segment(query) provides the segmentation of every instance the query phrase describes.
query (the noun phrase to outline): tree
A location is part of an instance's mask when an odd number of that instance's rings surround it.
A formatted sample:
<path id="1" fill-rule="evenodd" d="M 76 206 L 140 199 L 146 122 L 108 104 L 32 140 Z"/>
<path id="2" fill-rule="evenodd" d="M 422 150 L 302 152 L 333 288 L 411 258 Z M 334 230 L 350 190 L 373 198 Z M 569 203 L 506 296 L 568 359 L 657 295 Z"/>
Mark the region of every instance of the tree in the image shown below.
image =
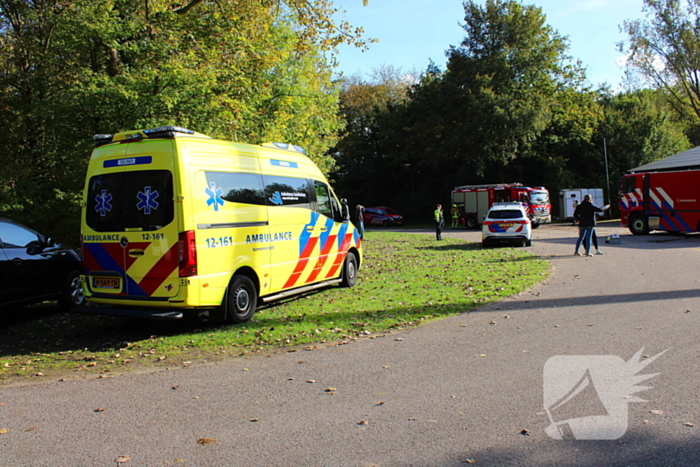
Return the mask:
<path id="1" fill-rule="evenodd" d="M 435 202 L 446 203 L 451 188 L 463 184 L 515 181 L 535 184 L 542 183 L 550 173 L 561 173 L 565 164 L 564 157 L 541 152 L 545 149 L 563 148 L 566 138 L 572 148 L 578 144 L 587 144 L 596 122 L 595 101 L 590 96 L 578 96 L 585 74 L 578 64 L 570 64 L 566 54 L 567 42 L 548 26 L 540 9 L 513 1 L 487 0 L 483 7 L 475 1 L 465 2 L 465 37 L 460 46 L 449 48 L 447 69 L 443 71 L 431 64 L 416 84 L 409 89 L 407 100 L 368 111 L 366 107 L 357 106 L 354 111 L 359 114 L 348 121 L 347 131 L 338 147 L 338 164 L 343 171 L 352 166 L 350 173 L 363 173 L 367 178 L 357 180 L 356 189 L 363 193 L 382 192 L 385 202 L 405 203 L 409 209 L 427 213 Z M 372 161 L 380 161 L 384 171 L 376 171 Z M 348 141 L 353 141 L 353 152 L 349 152 Z M 548 134 L 549 143 L 539 141 Z M 571 129 L 571 136 L 560 134 Z M 353 121 L 362 122 L 354 127 Z"/>
<path id="2" fill-rule="evenodd" d="M 399 157 L 393 144 L 399 133 L 392 131 L 391 121 L 398 116 L 399 111 L 406 102 L 409 87 L 413 82 L 413 76 L 391 66 L 386 66 L 375 70 L 367 79 L 357 74 L 346 79 L 342 83 L 343 89 L 340 96 L 340 111 L 345 124 L 338 143 L 331 151 L 335 158 L 336 166 L 333 176 L 338 191 L 355 202 L 368 205 L 377 204 L 392 204 L 397 193 L 394 181 L 405 172 L 400 167 Z"/>
<path id="3" fill-rule="evenodd" d="M 0 0 L 0 140 L 0 161 L 2 165 L 0 209 L 7 215 L 23 218 L 28 224 L 63 222 L 65 231 L 77 231 L 77 207 L 92 135 L 176 123 L 216 137 L 254 143 L 283 140 L 307 147 L 309 155 L 327 172 L 334 162 L 324 153 L 333 143 L 341 122 L 337 115 L 338 88 L 331 80 L 334 48 L 343 41 L 365 46 L 361 31 L 331 20 L 335 10 L 329 0 L 220 0 L 213 2 L 194 0 L 183 5 L 163 0 L 82 0 L 78 2 Z"/>
<path id="4" fill-rule="evenodd" d="M 660 91 L 642 90 L 615 95 L 602 95 L 600 99 L 604 117 L 592 139 L 597 144 L 598 154 L 602 153 L 602 142 L 604 138 L 607 149 L 612 195 L 616 194 L 616 184 L 625 172 L 641 165 L 670 156 L 690 148 L 690 143 L 685 134 L 685 125 L 678 121 L 678 116 L 671 110 Z M 590 174 L 588 180 L 596 180 L 603 187 L 603 176 L 602 158 L 598 156 L 597 171 L 598 175 L 597 180 Z M 570 165 L 571 170 L 580 171 L 580 167 Z"/>
<path id="5" fill-rule="evenodd" d="M 697 120 L 700 116 L 700 28 L 700 3 L 696 0 L 644 0 L 647 19 L 624 22 L 623 29 L 629 36 L 628 41 L 619 44 L 620 51 L 628 54 L 627 65 L 629 71 L 643 75 L 653 87 L 664 90 L 673 107 L 683 118 Z"/>
<path id="6" fill-rule="evenodd" d="M 583 77 L 581 70 L 574 66 L 567 65 L 567 41 L 549 26 L 540 8 L 533 6 L 525 6 L 514 1 L 488 0 L 483 7 L 472 1 L 465 3 L 465 38 L 460 47 L 450 49 L 445 80 L 465 111 L 461 125 L 466 130 L 459 133 L 470 135 L 470 142 L 458 137 L 460 147 L 472 147 L 476 150 L 464 154 L 472 160 L 478 172 L 483 173 L 487 164 L 503 167 L 520 156 L 528 153 L 533 143 L 550 122 L 558 93 L 570 86 L 578 85 Z"/>
<path id="7" fill-rule="evenodd" d="M 487 0 L 482 7 L 477 1 L 465 1 L 465 37 L 460 46 L 449 48 L 447 69 L 443 72 L 433 66 L 429 67 L 421 81 L 411 92 L 403 123 L 404 133 L 401 137 L 402 157 L 414 168 L 418 192 L 423 193 L 426 206 L 429 200 L 444 200 L 445 195 L 456 185 L 517 181 L 531 183 L 525 179 L 507 180 L 510 173 L 521 175 L 524 161 L 538 159 L 534 144 L 550 125 L 560 106 L 559 97 L 576 91 L 583 81 L 583 71 L 578 65 L 568 63 L 566 40 L 548 26 L 540 8 L 523 5 L 515 1 Z"/>

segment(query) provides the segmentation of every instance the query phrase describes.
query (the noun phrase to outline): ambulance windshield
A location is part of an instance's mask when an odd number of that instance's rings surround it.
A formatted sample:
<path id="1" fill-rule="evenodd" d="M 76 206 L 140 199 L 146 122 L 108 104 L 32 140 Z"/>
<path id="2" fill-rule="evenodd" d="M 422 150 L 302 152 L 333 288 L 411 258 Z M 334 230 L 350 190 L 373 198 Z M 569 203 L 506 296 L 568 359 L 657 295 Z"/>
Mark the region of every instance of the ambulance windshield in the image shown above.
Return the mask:
<path id="1" fill-rule="evenodd" d="M 146 170 L 105 174 L 92 177 L 89 182 L 86 203 L 86 221 L 88 226 L 97 232 L 151 231 L 158 230 L 171 223 L 174 216 L 173 193 L 173 185 L 171 172 L 166 170 Z"/>

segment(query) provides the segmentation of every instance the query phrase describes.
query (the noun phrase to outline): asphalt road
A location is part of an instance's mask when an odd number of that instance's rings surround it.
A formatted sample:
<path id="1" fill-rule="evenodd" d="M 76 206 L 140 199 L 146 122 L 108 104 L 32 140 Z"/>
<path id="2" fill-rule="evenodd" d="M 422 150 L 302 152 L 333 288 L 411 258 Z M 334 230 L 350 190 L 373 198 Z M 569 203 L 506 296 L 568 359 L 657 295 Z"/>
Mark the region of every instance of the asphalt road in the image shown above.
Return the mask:
<path id="1" fill-rule="evenodd" d="M 601 245 L 605 255 L 588 258 L 572 256 L 576 230 L 570 226 L 544 226 L 534 231 L 532 251 L 552 263 L 550 279 L 524 293 L 474 311 L 403 332 L 348 344 L 157 372 L 10 386 L 0 390 L 0 467 L 37 466 L 427 466 L 455 467 L 473 464 L 483 466 L 700 466 L 700 289 L 700 237 L 659 234 L 635 237 L 611 223 L 597 228 L 601 239 L 612 233 L 621 234 L 622 244 Z M 564 422 L 557 431 L 570 439 L 555 440 L 545 432 L 551 421 Z M 446 235 L 478 241 L 478 232 L 447 231 Z M 628 389 L 636 382 L 651 389 L 634 394 Z M 636 374 L 659 374 L 645 381 L 633 380 Z M 574 387 L 584 389 L 567 399 L 566 392 Z M 632 357 L 642 348 L 641 365 Z M 652 363 L 644 360 L 666 351 Z"/>

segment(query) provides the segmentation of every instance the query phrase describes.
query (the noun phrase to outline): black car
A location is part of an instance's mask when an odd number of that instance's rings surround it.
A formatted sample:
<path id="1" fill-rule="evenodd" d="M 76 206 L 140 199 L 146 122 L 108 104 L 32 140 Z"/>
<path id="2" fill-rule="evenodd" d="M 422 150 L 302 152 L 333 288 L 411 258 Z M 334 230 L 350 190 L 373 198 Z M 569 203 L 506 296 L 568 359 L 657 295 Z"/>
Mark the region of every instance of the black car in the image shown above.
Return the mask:
<path id="1" fill-rule="evenodd" d="M 82 264 L 79 254 L 75 250 L 58 245 L 52 240 L 23 225 L 0 217 L 0 308 L 25 305 L 50 300 L 58 300 L 61 307 L 68 308 L 84 305 L 85 301 L 80 280 Z"/>

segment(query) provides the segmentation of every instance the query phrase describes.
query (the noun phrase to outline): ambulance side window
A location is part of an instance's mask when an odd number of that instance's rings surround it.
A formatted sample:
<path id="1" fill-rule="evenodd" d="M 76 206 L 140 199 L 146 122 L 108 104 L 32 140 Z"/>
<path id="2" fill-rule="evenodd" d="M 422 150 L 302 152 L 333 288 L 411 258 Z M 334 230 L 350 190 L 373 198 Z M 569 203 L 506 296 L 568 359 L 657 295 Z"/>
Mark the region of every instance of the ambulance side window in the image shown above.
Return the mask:
<path id="1" fill-rule="evenodd" d="M 258 174 L 246 173 L 216 172 L 205 172 L 206 181 L 209 187 L 220 187 L 223 193 L 221 197 L 224 201 L 257 205 L 266 205 L 265 200 L 262 177 Z"/>
<path id="2" fill-rule="evenodd" d="M 322 214 L 326 215 L 328 217 L 333 218 L 333 212 L 330 200 L 328 189 L 325 185 L 318 181 L 314 181 L 314 185 L 317 204 L 317 211 Z"/>
<path id="3" fill-rule="evenodd" d="M 283 206 L 298 207 L 311 209 L 311 195 L 308 181 L 305 179 L 291 177 L 264 175 L 265 193 L 265 198 L 267 206 Z"/>
<path id="4" fill-rule="evenodd" d="M 332 219 L 342 221 L 341 211 L 335 198 L 327 185 L 318 181 L 313 181 L 317 204 L 317 211 Z"/>

